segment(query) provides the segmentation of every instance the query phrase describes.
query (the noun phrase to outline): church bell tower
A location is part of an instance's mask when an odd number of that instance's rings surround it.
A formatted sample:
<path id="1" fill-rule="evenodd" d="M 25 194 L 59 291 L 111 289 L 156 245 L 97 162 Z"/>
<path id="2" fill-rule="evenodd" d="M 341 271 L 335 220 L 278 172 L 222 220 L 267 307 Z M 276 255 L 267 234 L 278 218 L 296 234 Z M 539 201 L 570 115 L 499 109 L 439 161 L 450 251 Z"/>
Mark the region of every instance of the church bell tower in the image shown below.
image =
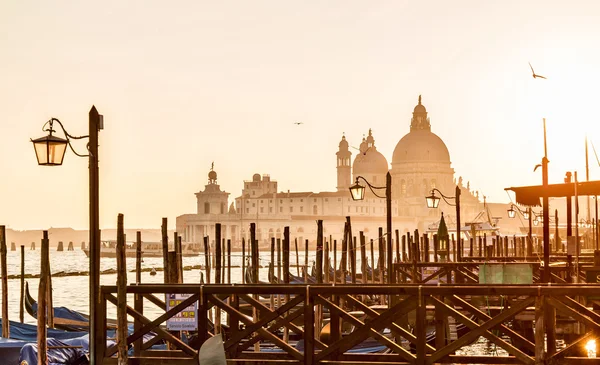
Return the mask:
<path id="1" fill-rule="evenodd" d="M 345 136 L 343 136 L 339 144 L 339 149 L 336 154 L 337 158 L 337 191 L 344 191 L 350 188 L 351 182 L 351 167 L 350 163 L 351 155 L 352 154 L 349 150 L 349 146 L 346 140 Z"/>

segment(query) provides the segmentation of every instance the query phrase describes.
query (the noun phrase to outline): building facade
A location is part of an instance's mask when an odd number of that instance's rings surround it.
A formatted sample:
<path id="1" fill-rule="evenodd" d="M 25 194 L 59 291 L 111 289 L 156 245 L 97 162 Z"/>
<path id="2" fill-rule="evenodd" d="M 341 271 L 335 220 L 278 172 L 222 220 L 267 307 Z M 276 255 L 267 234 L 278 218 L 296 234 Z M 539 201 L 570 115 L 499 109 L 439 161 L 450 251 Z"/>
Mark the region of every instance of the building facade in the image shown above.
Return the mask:
<path id="1" fill-rule="evenodd" d="M 401 234 L 417 229 L 422 233 L 433 223 L 438 222 L 443 211 L 449 231 L 455 230 L 456 212 L 452 199 L 447 203 L 442 200 L 438 209 L 427 208 L 425 198 L 435 187 L 448 196 L 453 196 L 457 185 L 461 188 L 461 219 L 464 223 L 479 213 L 483 207 L 477 194 L 471 191 L 468 183 L 464 187 L 462 178 L 455 179 L 449 152 L 443 140 L 431 131 L 431 123 L 420 96 L 414 109 L 410 123 L 410 132 L 400 139 L 393 152 L 391 166 L 385 157 L 377 149 L 372 129 L 368 131 L 368 136 L 364 138 L 354 159 L 345 136 L 340 140 L 336 154 L 337 186 L 334 192 L 289 192 L 279 191 L 277 182 L 268 175 L 254 174 L 251 180 L 244 181 L 241 195 L 228 205 L 229 193 L 222 191 L 217 183 L 217 174 L 212 167 L 204 190 L 196 193 L 197 209 L 196 213 L 179 215 L 176 220 L 177 230 L 186 242 L 202 242 L 204 235 L 214 239 L 214 228 L 216 223 L 222 223 L 222 238 L 231 239 L 233 247 L 239 246 L 242 238 L 249 239 L 249 223 L 256 223 L 256 238 L 263 244 L 268 243 L 272 237 L 282 238 L 284 227 L 289 226 L 291 239 L 300 242 L 316 240 L 316 219 L 323 219 L 324 235 L 338 241 L 342 239 L 346 217 L 350 217 L 354 236 L 361 230 L 368 239 L 378 239 L 380 227 L 385 231 L 386 208 L 385 199 L 375 196 L 367 187 L 364 201 L 353 201 L 348 189 L 360 175 L 374 186 L 385 186 L 386 174 L 390 172 L 392 179 L 392 227 Z M 385 190 L 381 190 L 380 196 L 385 196 Z"/>

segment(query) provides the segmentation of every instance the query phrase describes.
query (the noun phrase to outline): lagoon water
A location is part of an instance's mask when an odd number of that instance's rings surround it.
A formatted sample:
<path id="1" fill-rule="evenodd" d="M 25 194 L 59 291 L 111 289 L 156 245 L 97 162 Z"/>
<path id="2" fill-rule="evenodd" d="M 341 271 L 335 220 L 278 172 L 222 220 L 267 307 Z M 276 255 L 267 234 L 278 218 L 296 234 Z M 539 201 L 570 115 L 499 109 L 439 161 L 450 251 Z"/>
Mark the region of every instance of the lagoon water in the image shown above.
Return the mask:
<path id="1" fill-rule="evenodd" d="M 62 306 L 85 313 L 89 313 L 89 276 L 52 277 L 53 295 L 54 307 Z M 58 252 L 55 247 L 50 247 L 50 265 L 51 273 L 89 271 L 89 260 L 83 251 L 77 247 L 74 251 L 66 251 Z M 19 321 L 20 279 L 8 279 L 9 315 L 10 320 Z M 25 274 L 39 274 L 41 260 L 40 255 L 41 249 L 31 250 L 25 249 Z M 9 251 L 7 255 L 7 265 L 8 275 L 20 275 L 21 269 L 20 247 L 17 251 Z M 242 257 L 241 252 L 232 252 L 231 262 L 232 266 L 231 281 L 235 283 L 242 283 Z M 265 252 L 260 255 L 259 263 L 262 267 L 259 272 L 260 279 L 266 281 L 268 276 L 267 266 L 270 261 L 270 252 Z M 163 271 L 157 271 L 157 275 L 151 276 L 149 272 L 142 272 L 142 283 L 164 283 Z M 201 274 L 199 269 L 183 271 L 184 283 L 199 283 Z M 144 258 L 141 269 L 162 268 L 163 264 L 163 258 Z M 204 265 L 205 261 L 204 254 L 193 257 L 183 257 L 183 266 L 189 266 Z M 100 270 L 116 269 L 116 258 L 100 258 Z M 127 258 L 128 283 L 135 283 L 135 259 Z M 144 310 L 146 315 L 150 318 L 154 318 L 162 313 L 152 303 L 146 303 Z M 99 276 L 101 285 L 116 285 L 116 274 L 104 274 Z M 29 285 L 30 294 L 37 300 L 39 279 L 26 279 Z M 116 319 L 116 308 L 109 303 L 107 309 L 107 317 Z M 35 325 L 36 319 L 25 312 L 24 321 Z M 309 265 L 315 260 L 314 252 L 309 252 Z M 303 251 L 300 255 L 300 263 L 304 263 L 304 256 Z M 295 265 L 295 252 L 290 264 Z M 292 267 L 290 271 L 296 275 L 296 268 Z M 214 283 L 214 268 L 211 271 Z M 133 306 L 133 295 L 129 300 Z"/>

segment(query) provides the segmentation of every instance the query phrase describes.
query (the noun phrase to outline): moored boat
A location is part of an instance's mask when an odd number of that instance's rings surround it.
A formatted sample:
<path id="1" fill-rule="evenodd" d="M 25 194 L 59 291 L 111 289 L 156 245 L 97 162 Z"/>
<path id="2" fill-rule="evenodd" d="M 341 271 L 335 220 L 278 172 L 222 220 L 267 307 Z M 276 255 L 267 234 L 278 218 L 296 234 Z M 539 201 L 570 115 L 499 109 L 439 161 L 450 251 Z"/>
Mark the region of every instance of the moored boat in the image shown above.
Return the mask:
<path id="1" fill-rule="evenodd" d="M 54 324 L 55 328 L 68 331 L 89 331 L 89 315 L 75 311 L 65 307 L 54 307 Z M 26 310 L 32 317 L 37 318 L 37 308 L 38 310 L 37 302 L 30 294 L 27 281 L 25 285 L 24 305 Z M 112 319 L 107 319 L 107 328 L 116 328 L 116 320 Z"/>

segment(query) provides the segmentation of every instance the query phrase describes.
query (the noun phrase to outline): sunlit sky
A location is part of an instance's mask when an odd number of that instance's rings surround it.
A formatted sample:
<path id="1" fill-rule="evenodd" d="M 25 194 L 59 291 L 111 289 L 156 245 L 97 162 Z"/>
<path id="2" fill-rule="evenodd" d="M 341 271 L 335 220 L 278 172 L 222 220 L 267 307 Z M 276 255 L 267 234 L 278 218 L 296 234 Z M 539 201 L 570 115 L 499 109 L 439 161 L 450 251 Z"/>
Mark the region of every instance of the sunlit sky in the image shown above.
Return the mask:
<path id="1" fill-rule="evenodd" d="M 195 212 L 195 192 L 203 189 L 213 160 L 220 185 L 234 197 L 241 193 L 242 183 L 255 173 L 270 174 L 282 191 L 336 191 L 335 153 L 343 132 L 354 147 L 372 127 L 377 147 L 391 163 L 393 148 L 409 128 L 412 111 L 420 94 L 431 118 L 432 130 L 447 143 L 455 173 L 493 202 L 509 202 L 505 187 L 541 184 L 541 171 L 532 172 L 543 156 L 542 118 L 547 118 L 550 183 L 562 182 L 565 171 L 578 171 L 580 181 L 585 179 L 584 136 L 600 148 L 600 127 L 597 110 L 600 82 L 600 2 L 594 1 L 275 1 L 103 1 L 95 4 L 79 1 L 42 2 L 5 0 L 0 6 L 0 113 L 3 136 L 0 146 L 0 223 L 14 229 L 63 227 L 88 228 L 88 161 L 68 151 L 63 167 L 38 167 L 29 138 L 43 137 L 42 124 L 53 116 L 61 120 L 71 135 L 87 135 L 87 117 L 92 104 L 104 115 L 105 128 L 100 135 L 101 228 L 116 227 L 117 213 L 124 213 L 126 228 L 160 228 L 161 217 L 168 217 L 172 229 L 177 215 Z M 590 179 L 600 179 L 600 169 L 590 144 Z M 527 62 L 548 79 L 533 79 Z M 74 142 L 78 151 L 85 154 L 85 142 Z"/>

